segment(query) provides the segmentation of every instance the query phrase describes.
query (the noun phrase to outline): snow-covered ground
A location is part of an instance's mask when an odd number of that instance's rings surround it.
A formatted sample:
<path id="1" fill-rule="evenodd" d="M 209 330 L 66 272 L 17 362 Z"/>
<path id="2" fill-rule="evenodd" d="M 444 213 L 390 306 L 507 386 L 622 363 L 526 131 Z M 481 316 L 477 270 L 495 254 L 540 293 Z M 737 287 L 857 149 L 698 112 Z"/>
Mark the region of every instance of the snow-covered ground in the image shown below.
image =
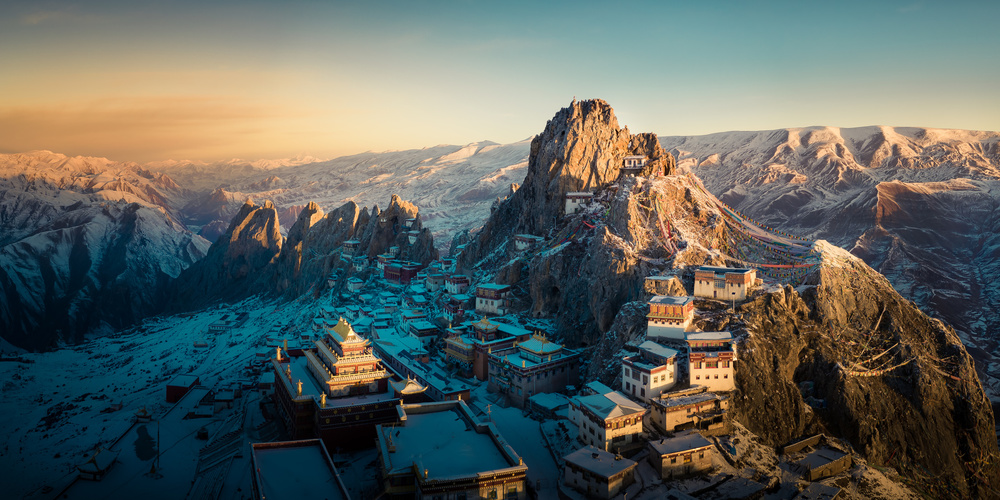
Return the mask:
<path id="1" fill-rule="evenodd" d="M 131 433 L 133 444 L 127 435 L 121 442 L 123 448 L 134 447 L 133 456 L 141 453 L 138 429 L 131 428 L 136 411 L 144 407 L 155 416 L 162 416 L 171 408 L 165 399 L 165 386 L 174 375 L 190 373 L 199 377 L 201 385 L 211 388 L 222 387 L 243 378 L 242 369 L 264 343 L 264 335 L 274 327 L 309 311 L 309 305 L 295 302 L 278 306 L 255 298 L 229 307 L 214 307 L 192 315 L 149 319 L 140 327 L 110 336 L 98 337 L 80 345 L 40 354 L 29 353 L 20 355 L 20 362 L 0 362 L 0 377 L 3 381 L 0 426 L 6 431 L 0 439 L 0 468 L 5 476 L 19 481 L 4 481 L 7 498 L 41 497 L 45 485 L 57 490 L 65 487 L 76 476 L 75 467 L 89 458 L 97 447 L 108 448 L 127 432 Z M 208 326 L 227 312 L 249 312 L 250 318 L 243 327 L 224 334 L 208 334 Z M 175 486 L 177 495 L 164 493 L 164 498 L 181 498 L 190 486 L 189 479 Z M 219 425 L 226 415 L 220 414 L 196 425 L 195 429 L 207 424 Z M 190 431 L 185 424 L 175 429 L 161 428 L 161 432 L 180 433 Z M 208 342 L 208 348 L 194 348 L 195 341 Z M 145 459 L 142 473 L 150 468 L 149 456 Z M 146 425 L 146 434 L 156 436 L 153 427 Z M 112 474 L 123 474 L 129 471 L 112 469 Z M 163 487 L 174 482 L 162 481 Z M 117 482 L 109 475 L 110 484 Z"/>

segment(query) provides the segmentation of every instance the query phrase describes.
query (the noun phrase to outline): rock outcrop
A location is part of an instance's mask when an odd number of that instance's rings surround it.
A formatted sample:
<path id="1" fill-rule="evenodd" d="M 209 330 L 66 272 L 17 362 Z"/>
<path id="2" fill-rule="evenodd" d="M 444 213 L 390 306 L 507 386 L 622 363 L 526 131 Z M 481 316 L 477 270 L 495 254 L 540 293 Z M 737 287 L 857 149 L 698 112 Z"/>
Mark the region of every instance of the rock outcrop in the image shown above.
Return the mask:
<path id="1" fill-rule="evenodd" d="M 283 240 L 275 208 L 269 201 L 259 206 L 248 200 L 236 214 L 225 233 L 210 247 L 207 256 L 182 272 L 173 285 L 171 305 L 180 310 L 200 307 L 219 300 L 230 301 L 268 290 L 260 288 L 260 271 L 275 261 L 282 247 Z"/>
<path id="2" fill-rule="evenodd" d="M 384 212 L 375 207 L 370 212 L 351 201 L 326 214 L 316 203 L 309 203 L 301 211 L 285 237 L 281 236 L 278 210 L 268 201 L 261 207 L 248 200 L 234 218 L 227 232 L 211 247 L 207 256 L 182 274 L 175 284 L 176 306 L 182 310 L 202 306 L 218 300 L 233 301 L 257 294 L 269 294 L 290 299 L 310 292 L 315 297 L 327 289 L 326 278 L 338 269 L 344 278 L 357 274 L 366 279 L 371 271 L 367 268 L 357 272 L 351 258 L 342 259 L 339 251 L 346 240 L 358 239 L 360 250 L 354 256 L 367 256 L 370 264 L 393 245 L 401 248 L 401 257 L 426 264 L 438 257 L 431 233 L 417 221 L 412 227 L 406 228 L 406 220 L 419 218 L 417 207 L 394 195 Z M 413 244 L 409 242 L 411 234 L 415 236 Z"/>
<path id="3" fill-rule="evenodd" d="M 547 124 L 543 132 L 532 140 L 526 175 L 523 182 L 491 215 L 483 228 L 464 251 L 463 263 L 470 267 L 486 256 L 513 234 L 522 233 L 544 236 L 558 224 L 564 213 L 566 192 L 595 191 L 604 188 L 619 177 L 623 159 L 630 155 L 643 155 L 649 159 L 644 174 L 659 173 L 673 174 L 676 168 L 673 156 L 662 148 L 654 134 L 648 133 L 632 135 L 627 128 L 620 128 L 611 106 L 603 100 L 573 101 L 570 106 L 559 111 Z"/>

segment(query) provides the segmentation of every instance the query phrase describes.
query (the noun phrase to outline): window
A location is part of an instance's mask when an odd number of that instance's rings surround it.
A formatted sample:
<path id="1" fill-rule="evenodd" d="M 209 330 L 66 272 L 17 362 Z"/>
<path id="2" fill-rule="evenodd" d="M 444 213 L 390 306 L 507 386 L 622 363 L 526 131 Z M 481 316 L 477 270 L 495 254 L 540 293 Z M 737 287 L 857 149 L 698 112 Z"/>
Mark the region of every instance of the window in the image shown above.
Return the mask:
<path id="1" fill-rule="evenodd" d="M 692 460 L 692 454 L 690 453 L 684 455 L 684 463 L 690 463 Z"/>
<path id="2" fill-rule="evenodd" d="M 696 375 L 695 378 L 696 380 L 700 380 L 700 375 Z"/>
<path id="3" fill-rule="evenodd" d="M 676 456 L 672 456 L 670 459 L 670 463 L 673 464 L 675 464 L 677 459 Z"/>
<path id="4" fill-rule="evenodd" d="M 643 387 L 640 391 L 641 394 L 639 394 L 643 397 L 645 397 L 645 390 Z"/>

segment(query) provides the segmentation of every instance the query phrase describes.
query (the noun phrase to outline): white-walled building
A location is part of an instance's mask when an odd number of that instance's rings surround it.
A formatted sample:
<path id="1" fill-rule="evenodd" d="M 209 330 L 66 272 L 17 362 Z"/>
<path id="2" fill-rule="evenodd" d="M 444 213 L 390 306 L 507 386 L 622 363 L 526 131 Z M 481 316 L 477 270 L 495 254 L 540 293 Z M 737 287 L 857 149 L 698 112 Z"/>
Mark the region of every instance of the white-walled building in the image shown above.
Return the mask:
<path id="1" fill-rule="evenodd" d="M 454 275 L 446 277 L 445 281 L 445 289 L 448 294 L 455 295 L 464 294 L 468 289 L 470 284 L 469 277 L 462 275 Z"/>
<path id="2" fill-rule="evenodd" d="M 622 171 L 627 174 L 635 175 L 642 171 L 646 166 L 648 159 L 645 155 L 630 155 L 623 158 Z"/>
<path id="3" fill-rule="evenodd" d="M 687 334 L 689 370 L 689 381 L 692 386 L 705 386 L 710 391 L 731 391 L 735 389 L 734 369 L 736 354 L 732 341 L 732 336 L 730 332 L 698 332 Z"/>
<path id="4" fill-rule="evenodd" d="M 752 269 L 702 266 L 695 271 L 694 292 L 695 296 L 724 300 L 745 300 L 748 294 L 756 284 L 756 270 Z"/>
<path id="5" fill-rule="evenodd" d="M 676 385 L 677 363 L 677 351 L 663 346 L 652 341 L 646 341 L 639 345 L 639 354 L 623 358 L 622 391 L 626 394 L 646 402 L 656 398 L 663 392 Z"/>
<path id="6" fill-rule="evenodd" d="M 685 339 L 685 333 L 691 326 L 694 316 L 694 297 L 659 296 L 654 296 L 649 302 L 649 312 L 647 316 L 647 339 L 664 338 L 680 340 Z"/>
<path id="7" fill-rule="evenodd" d="M 598 394 L 572 397 L 570 404 L 569 417 L 572 422 L 578 426 L 579 438 L 584 443 L 608 451 L 618 451 L 641 447 L 642 421 L 648 410 L 620 393 L 598 383 L 592 383 L 587 385 Z"/>
<path id="8" fill-rule="evenodd" d="M 567 192 L 565 196 L 565 214 L 572 214 L 578 211 L 586 204 L 590 202 L 593 197 L 593 194 L 589 192 Z"/>
<path id="9" fill-rule="evenodd" d="M 511 286 L 493 283 L 479 284 L 476 290 L 476 311 L 482 314 L 494 314 L 501 315 L 506 314 L 507 308 L 507 299 L 511 290 Z"/>

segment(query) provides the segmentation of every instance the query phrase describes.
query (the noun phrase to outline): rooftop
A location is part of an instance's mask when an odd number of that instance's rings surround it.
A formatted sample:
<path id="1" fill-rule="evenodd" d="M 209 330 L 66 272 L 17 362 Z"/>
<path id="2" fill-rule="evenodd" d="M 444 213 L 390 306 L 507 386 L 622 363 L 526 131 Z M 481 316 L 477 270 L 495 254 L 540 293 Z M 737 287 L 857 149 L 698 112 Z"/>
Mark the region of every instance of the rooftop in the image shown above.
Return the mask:
<path id="1" fill-rule="evenodd" d="M 677 355 L 678 351 L 664 346 L 653 341 L 646 341 L 638 346 L 640 350 L 646 351 L 654 355 L 661 356 L 669 359 Z"/>
<path id="2" fill-rule="evenodd" d="M 831 448 L 824 447 L 816 450 L 810 453 L 798 463 L 809 468 L 816 468 L 834 461 L 838 460 L 847 454 Z"/>
<path id="3" fill-rule="evenodd" d="M 543 336 L 539 335 L 533 335 L 531 339 L 520 343 L 518 345 L 521 349 L 526 350 L 539 355 L 547 355 L 557 353 L 564 348 L 562 345 L 550 342 Z"/>
<path id="4" fill-rule="evenodd" d="M 696 271 L 710 271 L 716 274 L 725 274 L 729 273 L 744 274 L 752 271 L 752 269 L 744 268 L 730 268 L 726 267 L 706 266 L 700 266 Z"/>
<path id="5" fill-rule="evenodd" d="M 704 392 L 686 396 L 665 398 L 655 399 L 651 401 L 655 404 L 668 409 L 684 407 L 690 405 L 721 399 L 717 394 L 710 392 Z"/>
<path id="6" fill-rule="evenodd" d="M 704 447 L 712 446 L 711 442 L 698 433 L 693 431 L 685 433 L 679 434 L 672 438 L 664 438 L 657 440 L 650 441 L 649 444 L 659 455 L 668 455 L 687 451 Z"/>
<path id="7" fill-rule="evenodd" d="M 196 383 L 199 379 L 196 375 L 190 374 L 180 374 L 173 377 L 168 383 L 168 385 L 172 386 L 189 387 Z"/>
<path id="8" fill-rule="evenodd" d="M 314 497 L 334 500 L 350 498 L 338 477 L 330 457 L 319 440 L 262 443 L 251 444 L 252 465 L 257 471 L 256 480 L 261 497 L 270 500 L 309 498 Z"/>
<path id="9" fill-rule="evenodd" d="M 496 290 L 504 290 L 508 289 L 512 286 L 510 285 L 499 284 L 493 283 L 486 283 L 477 285 L 477 288 Z"/>
<path id="10" fill-rule="evenodd" d="M 567 455 L 564 459 L 567 463 L 571 463 L 577 466 L 594 473 L 599 476 L 608 478 L 635 466 L 636 462 L 626 458 L 616 458 L 616 455 L 592 446 L 587 446 Z"/>
<path id="11" fill-rule="evenodd" d="M 725 331 L 723 332 L 690 332 L 685 335 L 685 340 L 690 341 L 732 341 L 732 336 L 731 332 Z"/>
<path id="12" fill-rule="evenodd" d="M 695 301 L 694 297 L 686 296 L 655 296 L 649 300 L 649 304 L 657 304 L 674 305 L 683 306 Z"/>
<path id="13" fill-rule="evenodd" d="M 418 470 L 427 470 L 428 479 L 439 479 L 451 477 L 474 476 L 479 473 L 509 468 L 519 464 L 510 462 L 488 433 L 478 432 L 476 426 L 460 409 L 459 405 L 450 404 L 437 408 L 431 405 L 417 405 L 437 410 L 419 413 L 407 412 L 404 426 L 380 426 L 380 440 L 392 444 L 384 465 L 393 473 L 410 473 L 415 463 Z"/>
<path id="14" fill-rule="evenodd" d="M 574 398 L 582 407 L 587 408 L 599 418 L 606 420 L 633 414 L 643 413 L 647 410 L 640 405 L 632 401 L 623 395 L 615 391 L 609 393 L 586 396 L 578 396 Z"/>

